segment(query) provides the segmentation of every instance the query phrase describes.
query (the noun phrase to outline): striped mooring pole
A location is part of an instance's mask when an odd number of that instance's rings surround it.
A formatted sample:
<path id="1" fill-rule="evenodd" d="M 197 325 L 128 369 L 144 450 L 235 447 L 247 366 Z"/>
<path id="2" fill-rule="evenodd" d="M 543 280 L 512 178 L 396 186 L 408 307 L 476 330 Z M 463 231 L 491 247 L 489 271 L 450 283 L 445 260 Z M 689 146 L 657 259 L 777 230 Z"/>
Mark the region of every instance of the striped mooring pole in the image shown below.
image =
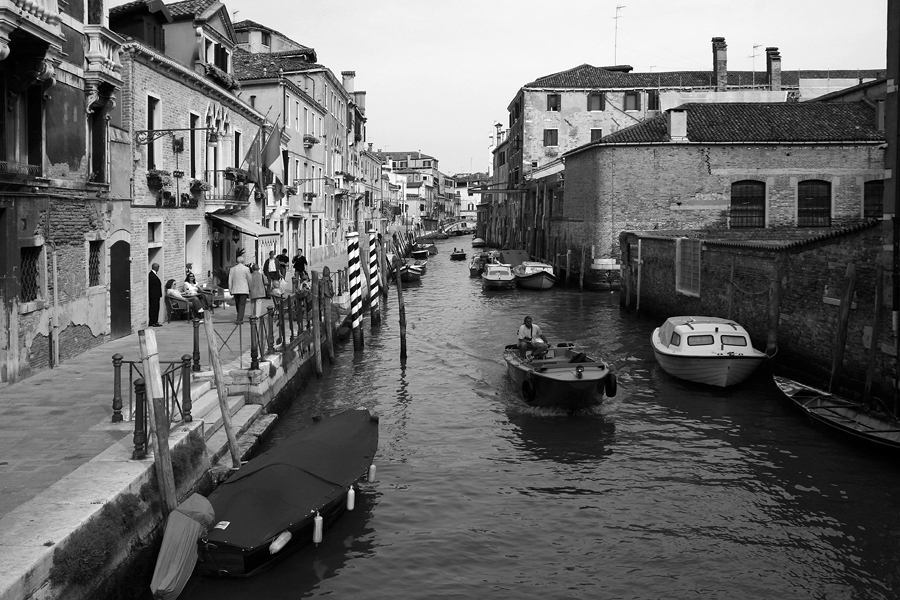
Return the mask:
<path id="1" fill-rule="evenodd" d="M 369 280 L 370 326 L 377 327 L 381 325 L 380 302 L 379 304 L 380 294 L 378 264 L 377 241 L 377 232 L 373 229 L 369 231 Z"/>
<path id="2" fill-rule="evenodd" d="M 348 263 L 350 294 L 350 303 L 353 343 L 355 352 L 363 351 L 363 337 L 360 325 L 361 321 L 361 310 L 362 306 L 361 297 L 361 277 L 359 247 L 359 235 L 356 231 L 347 233 L 348 247 Z"/>

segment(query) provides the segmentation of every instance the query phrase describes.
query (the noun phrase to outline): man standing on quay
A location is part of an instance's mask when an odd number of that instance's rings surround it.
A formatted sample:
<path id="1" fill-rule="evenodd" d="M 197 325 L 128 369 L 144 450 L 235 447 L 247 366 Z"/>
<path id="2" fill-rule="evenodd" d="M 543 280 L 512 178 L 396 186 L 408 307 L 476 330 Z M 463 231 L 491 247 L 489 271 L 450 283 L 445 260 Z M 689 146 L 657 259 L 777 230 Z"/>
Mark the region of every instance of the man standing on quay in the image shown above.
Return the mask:
<path id="1" fill-rule="evenodd" d="M 298 284 L 308 277 L 306 275 L 307 260 L 302 251 L 299 248 L 296 255 L 293 259 L 293 267 Z"/>
<path id="2" fill-rule="evenodd" d="M 162 281 L 158 275 L 159 267 L 159 263 L 152 263 L 149 275 L 149 315 L 148 326 L 157 327 L 162 325 L 158 322 L 160 307 L 160 299 L 162 296 Z"/>
<path id="3" fill-rule="evenodd" d="M 229 291 L 234 298 L 237 314 L 235 322 L 239 324 L 243 321 L 247 299 L 250 291 L 251 274 L 250 270 L 245 264 L 245 257 L 242 255 L 237 257 L 237 264 L 232 267 L 229 273 Z"/>

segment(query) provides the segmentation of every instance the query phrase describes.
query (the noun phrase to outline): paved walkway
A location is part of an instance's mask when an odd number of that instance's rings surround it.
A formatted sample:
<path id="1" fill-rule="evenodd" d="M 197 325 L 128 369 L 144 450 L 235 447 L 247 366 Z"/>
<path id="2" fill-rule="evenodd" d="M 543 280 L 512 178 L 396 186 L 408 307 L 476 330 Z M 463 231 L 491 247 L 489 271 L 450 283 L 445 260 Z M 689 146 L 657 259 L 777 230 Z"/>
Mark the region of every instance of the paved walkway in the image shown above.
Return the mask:
<path id="1" fill-rule="evenodd" d="M 140 361 L 138 334 L 133 334 L 109 342 L 65 361 L 56 368 L 43 371 L 17 383 L 0 388 L 0 518 L 22 504 L 35 498 L 51 486 L 129 435 L 129 424 L 111 424 L 114 374 L 111 357 L 118 352 L 127 360 Z M 158 342 L 160 361 L 180 361 L 182 356 L 193 352 L 193 327 L 191 321 L 175 321 L 154 329 Z M 212 315 L 217 334 L 229 342 L 220 349 L 223 364 L 236 359 L 240 348 L 249 349 L 249 325 L 234 325 L 235 311 L 233 307 L 218 307 Z M 319 273 L 326 264 L 332 272 L 347 266 L 346 254 L 310 266 Z M 200 341 L 201 366 L 209 367 L 205 330 L 201 324 Z M 123 367 L 122 393 L 127 404 L 128 383 L 127 370 Z"/>

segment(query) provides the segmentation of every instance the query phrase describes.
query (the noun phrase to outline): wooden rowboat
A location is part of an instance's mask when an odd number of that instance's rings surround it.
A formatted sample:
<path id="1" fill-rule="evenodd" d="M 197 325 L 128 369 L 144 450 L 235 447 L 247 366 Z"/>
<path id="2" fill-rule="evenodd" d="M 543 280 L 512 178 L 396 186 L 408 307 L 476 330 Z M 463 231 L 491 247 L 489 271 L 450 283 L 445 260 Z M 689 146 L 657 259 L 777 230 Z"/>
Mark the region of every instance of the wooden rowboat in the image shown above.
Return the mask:
<path id="1" fill-rule="evenodd" d="M 781 391 L 799 408 L 812 419 L 854 439 L 894 450 L 900 450 L 900 420 L 887 409 L 876 410 L 863 404 L 846 399 L 816 388 L 805 385 L 784 377 L 774 376 L 774 381 Z"/>

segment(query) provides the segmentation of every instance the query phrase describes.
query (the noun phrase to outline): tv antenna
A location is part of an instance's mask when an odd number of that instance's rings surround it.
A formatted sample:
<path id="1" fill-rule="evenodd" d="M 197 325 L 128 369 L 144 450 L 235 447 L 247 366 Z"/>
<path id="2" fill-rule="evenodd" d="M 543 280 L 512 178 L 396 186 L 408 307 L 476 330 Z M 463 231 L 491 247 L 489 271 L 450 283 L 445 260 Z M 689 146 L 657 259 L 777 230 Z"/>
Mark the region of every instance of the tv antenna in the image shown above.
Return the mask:
<path id="1" fill-rule="evenodd" d="M 617 65 L 617 34 L 619 14 L 619 10 L 625 7 L 625 5 L 616 5 L 616 16 L 614 17 L 615 21 L 614 46 L 614 62 L 613 60 L 614 65 Z"/>
<path id="2" fill-rule="evenodd" d="M 755 57 L 759 55 L 756 52 L 759 47 L 763 46 L 759 44 L 752 45 L 753 53 L 749 56 L 752 60 L 752 88 L 755 88 Z"/>

